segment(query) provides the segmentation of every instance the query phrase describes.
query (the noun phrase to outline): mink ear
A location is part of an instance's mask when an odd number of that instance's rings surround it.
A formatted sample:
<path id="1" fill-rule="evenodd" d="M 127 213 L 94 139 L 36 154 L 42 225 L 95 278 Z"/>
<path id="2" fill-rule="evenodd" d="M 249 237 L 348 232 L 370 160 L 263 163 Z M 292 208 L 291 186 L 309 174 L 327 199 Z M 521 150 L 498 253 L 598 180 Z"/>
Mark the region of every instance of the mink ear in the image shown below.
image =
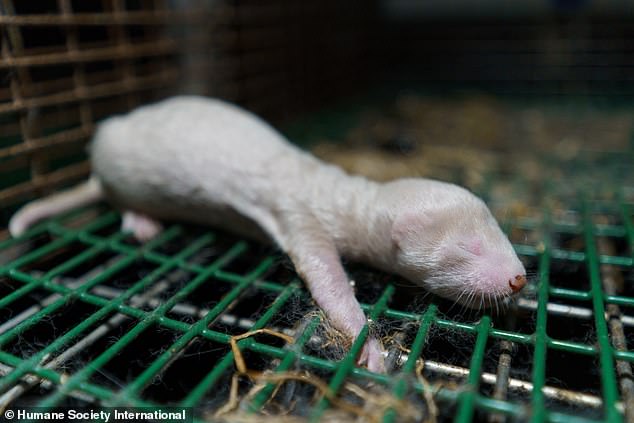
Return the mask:
<path id="1" fill-rule="evenodd" d="M 412 240 L 420 239 L 420 235 L 416 237 L 416 235 L 424 232 L 430 223 L 430 217 L 419 211 L 405 211 L 397 216 L 392 223 L 391 234 L 392 241 L 398 248 L 403 249 L 407 248 L 409 242 Z"/>

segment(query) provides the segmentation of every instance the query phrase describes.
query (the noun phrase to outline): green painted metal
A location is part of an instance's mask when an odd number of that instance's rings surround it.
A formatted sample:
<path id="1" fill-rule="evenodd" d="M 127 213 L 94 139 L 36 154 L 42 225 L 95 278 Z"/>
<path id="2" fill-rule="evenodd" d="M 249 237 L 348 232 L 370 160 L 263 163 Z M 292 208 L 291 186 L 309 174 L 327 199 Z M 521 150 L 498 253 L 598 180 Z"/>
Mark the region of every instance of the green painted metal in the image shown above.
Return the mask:
<path id="1" fill-rule="evenodd" d="M 491 318 L 485 315 L 476 326 L 477 334 L 477 340 L 473 351 L 468 379 L 463 391 L 460 396 L 458 412 L 455 421 L 466 423 L 472 421 L 473 417 L 475 403 L 475 399 L 480 382 L 482 363 L 485 353 L 486 342 L 488 337 L 488 333 L 490 329 Z"/>
<path id="2" fill-rule="evenodd" d="M 591 216 L 589 212 L 587 202 L 584 201 L 583 210 L 584 232 L 591 285 L 592 299 L 592 303 L 594 310 L 595 325 L 599 347 L 599 352 L 602 386 L 604 402 L 606 409 L 606 416 L 609 421 L 618 421 L 621 417 L 616 408 L 616 403 L 618 396 L 618 391 L 613 358 L 613 349 L 609 337 L 605 315 L 603 292 L 595 242 L 592 227 Z"/>
<path id="3" fill-rule="evenodd" d="M 538 297 L 538 303 L 534 343 L 533 358 L 532 381 L 533 383 L 531 419 L 534 422 L 541 422 L 545 420 L 546 415 L 546 411 L 544 395 L 542 390 L 544 386 L 546 370 L 545 368 L 546 360 L 546 353 L 548 342 L 548 337 L 546 332 L 548 293 L 550 266 L 550 240 L 546 239 L 544 243 L 544 250 L 539 262 Z M 547 210 L 545 214 L 544 225 L 547 229 L 550 225 L 550 214 Z"/>
<path id="4" fill-rule="evenodd" d="M 49 303 L 37 305 L 29 316 L 0 333 L 0 363 L 10 370 L 0 378 L 0 392 L 15 386 L 29 374 L 50 382 L 55 388 L 37 404 L 48 409 L 62 405 L 72 391 L 95 397 L 102 405 L 160 406 L 142 395 L 150 383 L 197 338 L 226 348 L 217 362 L 175 405 L 193 407 L 227 386 L 220 386 L 235 370 L 233 354 L 229 348 L 230 335 L 214 328 L 212 323 L 252 288 L 274 298 L 247 330 L 270 327 L 295 298 L 310 298 L 298 277 L 283 283 L 266 275 L 276 265 L 277 255 L 265 254 L 247 274 L 230 268 L 231 263 L 253 254 L 247 242 L 237 238 L 229 245 L 219 243 L 220 235 L 211 230 L 200 233 L 176 252 L 166 253 L 164 249 L 188 231 L 179 225 L 169 225 L 160 236 L 144 246 L 131 243 L 128 235 L 107 228 L 118 225 L 120 218 L 116 212 L 99 210 L 95 217 L 81 226 L 71 228 L 65 223 L 80 212 L 58 217 L 36 226 L 19 239 L 0 240 L 0 255 L 27 243 L 38 242 L 27 251 L 0 264 L 0 281 L 11 281 L 17 287 L 0 299 L 0 310 L 22 311 L 14 307 L 28 302 L 36 292 L 54 295 Z M 354 360 L 370 330 L 366 327 L 343 360 L 335 361 L 307 353 L 306 346 L 321 322 L 317 316 L 307 320 L 293 345 L 270 344 L 267 336 L 240 340 L 240 349 L 276 363 L 273 371 L 284 372 L 298 368 L 327 375 L 324 379 L 333 394 L 338 395 L 347 381 L 367 381 L 382 386 L 398 400 L 417 395 L 423 407 L 422 395 L 427 388 L 415 378 L 417 360 L 425 358 L 425 347 L 436 329 L 464 334 L 475 339 L 466 374 L 457 386 L 444 386 L 434 391 L 435 398 L 446 408 L 453 407 L 456 422 L 466 423 L 484 414 L 493 413 L 531 422 L 594 421 L 619 422 L 623 420 L 623 404 L 614 360 L 634 361 L 634 349 L 615 351 L 605 316 L 606 304 L 614 304 L 625 308 L 634 306 L 633 289 L 609 296 L 603 288 L 601 265 L 611 265 L 634 275 L 634 206 L 631 192 L 618 188 L 626 176 L 631 184 L 633 173 L 625 166 L 632 156 L 610 157 L 614 162 L 619 181 L 612 181 L 616 194 L 607 199 L 594 196 L 602 189 L 589 185 L 576 188 L 573 196 L 560 194 L 570 181 L 548 181 L 546 195 L 560 199 L 578 214 L 576 223 L 558 221 L 547 203 L 540 205 L 540 217 L 502 221 L 505 230 L 541 231 L 544 235 L 541 245 L 514 245 L 519 255 L 534 263 L 536 271 L 530 285 L 537 303 L 533 329 L 521 331 L 503 327 L 494 314 L 484 313 L 476 319 L 454 319 L 442 313 L 435 302 L 419 310 L 403 310 L 391 305 L 397 286 L 388 282 L 374 304 L 362 304 L 372 320 L 386 319 L 414 326 L 407 357 L 394 375 L 378 375 L 357 367 Z M 597 362 L 601 404 L 587 415 L 555 405 L 545 391 L 553 382 L 547 357 L 554 352 Z M 528 351 L 530 375 L 526 380 L 533 388 L 528 397 L 512 396 L 505 400 L 493 399 L 483 387 L 486 360 L 498 358 L 491 355 L 490 346 L 505 340 Z M 153 327 L 171 331 L 178 335 L 164 350 L 155 353 L 146 368 L 117 390 L 92 378 L 136 338 Z M 127 332 L 68 376 L 56 367 L 46 367 L 47 361 L 79 341 L 106 318 L 117 314 L 125 315 L 132 323 Z M 18 356 L 7 348 L 27 332 L 69 305 L 79 303 L 92 307 L 94 311 L 30 355 Z M 593 311 L 586 321 L 594 330 L 586 339 L 560 339 L 552 335 L 550 304 L 570 301 Z M 192 323 L 176 319 L 169 311 L 212 279 L 229 287 L 222 297 Z M 175 269 L 188 273 L 187 283 L 152 309 L 135 306 L 131 299 L 144 292 Z M 107 298 L 93 291 L 113 278 L 128 273 L 139 260 L 154 266 L 152 271 L 137 278 L 115 298 Z M 105 255 L 112 257 L 98 272 L 71 289 L 58 280 Z M 586 286 L 560 285 L 553 268 L 556 261 L 583 266 L 586 272 L 577 276 L 587 282 Z M 243 405 L 245 412 L 256 413 L 265 408 L 276 391 L 275 383 L 268 383 Z M 79 244 L 81 251 L 41 273 L 31 272 L 30 265 Z M 626 254 L 612 255 L 598 254 L 597 238 L 609 236 L 626 246 Z M 313 421 L 319 421 L 332 404 L 323 397 L 304 413 Z M 479 192 L 486 198 L 501 177 L 493 171 L 484 181 Z M 208 247 L 219 252 L 209 263 L 200 264 L 190 259 Z M 583 239 L 583 249 L 569 249 L 557 239 L 565 236 Z M 377 419 L 387 422 L 399 422 L 399 410 L 391 407 Z M 597 209 L 615 217 L 615 222 L 595 223 L 592 218 Z M 573 173 L 587 163 L 583 160 L 562 166 L 564 171 Z M 515 189 L 523 189 L 520 179 Z"/>

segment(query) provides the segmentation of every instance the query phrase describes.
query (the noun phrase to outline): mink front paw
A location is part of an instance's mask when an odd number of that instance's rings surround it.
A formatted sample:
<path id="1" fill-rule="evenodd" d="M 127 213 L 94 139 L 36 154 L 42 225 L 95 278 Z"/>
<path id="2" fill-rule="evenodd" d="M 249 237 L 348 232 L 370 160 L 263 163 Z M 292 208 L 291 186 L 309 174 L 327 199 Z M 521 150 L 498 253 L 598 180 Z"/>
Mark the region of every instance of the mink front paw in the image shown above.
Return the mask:
<path id="1" fill-rule="evenodd" d="M 383 350 L 379 341 L 374 338 L 367 339 L 359 356 L 356 364 L 367 366 L 366 367 L 371 371 L 377 373 L 386 373 Z"/>

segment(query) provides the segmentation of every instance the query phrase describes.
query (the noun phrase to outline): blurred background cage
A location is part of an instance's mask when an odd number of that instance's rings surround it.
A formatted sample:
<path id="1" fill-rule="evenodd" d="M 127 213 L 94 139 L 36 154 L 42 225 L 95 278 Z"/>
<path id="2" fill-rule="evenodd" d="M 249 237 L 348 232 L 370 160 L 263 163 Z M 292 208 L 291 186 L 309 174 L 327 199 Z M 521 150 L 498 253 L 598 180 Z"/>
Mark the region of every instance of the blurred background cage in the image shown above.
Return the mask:
<path id="1" fill-rule="evenodd" d="M 625 1 L 589 0 L 446 1 L 384 0 L 365 1 L 223 0 L 0 0 L 0 376 L 0 409 L 36 404 L 44 410 L 83 406 L 192 407 L 196 421 L 330 420 L 345 421 L 634 421 L 634 143 L 634 4 Z M 515 303 L 495 310 L 468 311 L 409 286 L 395 277 L 346 262 L 358 296 L 386 348 L 389 376 L 373 374 L 353 364 L 361 343 L 347 347 L 327 328 L 287 259 L 274 248 L 230 235 L 231 228 L 210 229 L 170 223 L 158 238 L 143 246 L 119 231 L 120 215 L 105 203 L 42 222 L 17 240 L 5 230 L 9 217 L 21 204 L 84 180 L 90 171 L 85 147 L 99 120 L 180 92 L 208 95 L 233 101 L 269 120 L 296 142 L 351 171 L 383 180 L 402 176 L 428 176 L 464 184 L 486 200 L 530 272 L 530 283 Z M 241 358 L 250 370 L 267 372 L 251 378 L 235 375 Z M 237 340 L 236 336 L 263 328 L 273 331 Z M 278 336 L 293 337 L 292 346 Z"/>

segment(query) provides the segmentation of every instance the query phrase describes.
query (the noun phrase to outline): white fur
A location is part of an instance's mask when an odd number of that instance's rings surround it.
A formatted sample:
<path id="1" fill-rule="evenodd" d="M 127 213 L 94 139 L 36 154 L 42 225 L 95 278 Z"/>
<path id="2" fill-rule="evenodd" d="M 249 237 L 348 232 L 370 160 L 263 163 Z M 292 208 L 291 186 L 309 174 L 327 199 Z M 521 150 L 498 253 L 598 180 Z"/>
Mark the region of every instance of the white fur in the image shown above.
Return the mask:
<path id="1" fill-rule="evenodd" d="M 92 144 L 93 171 L 108 198 L 122 209 L 159 219 L 175 219 L 215 225 L 253 235 L 253 227 L 260 227 L 289 254 L 315 299 L 338 328 L 356 337 L 366 321 L 339 260 L 340 254 L 398 274 L 441 295 L 472 305 L 488 296 L 501 297 L 511 295 L 507 280 L 526 273 L 508 241 L 483 202 L 464 189 L 450 184 L 424 179 L 407 179 L 381 184 L 344 173 L 341 169 L 324 163 L 287 142 L 278 132 L 254 115 L 222 101 L 197 97 L 175 97 L 156 104 L 142 107 L 125 116 L 109 118 L 100 125 Z M 382 371 L 382 359 L 379 344 L 371 338 L 365 345 L 361 358 L 373 370 Z"/>
<path id="2" fill-rule="evenodd" d="M 68 210 L 92 203 L 102 198 L 102 193 L 101 186 L 98 180 L 92 178 L 87 181 L 69 190 L 59 193 L 53 195 L 43 199 L 34 201 L 21 208 L 10 220 L 9 225 L 9 231 L 13 237 L 17 237 L 23 234 L 26 229 L 38 222 L 48 217 L 56 215 Z"/>

